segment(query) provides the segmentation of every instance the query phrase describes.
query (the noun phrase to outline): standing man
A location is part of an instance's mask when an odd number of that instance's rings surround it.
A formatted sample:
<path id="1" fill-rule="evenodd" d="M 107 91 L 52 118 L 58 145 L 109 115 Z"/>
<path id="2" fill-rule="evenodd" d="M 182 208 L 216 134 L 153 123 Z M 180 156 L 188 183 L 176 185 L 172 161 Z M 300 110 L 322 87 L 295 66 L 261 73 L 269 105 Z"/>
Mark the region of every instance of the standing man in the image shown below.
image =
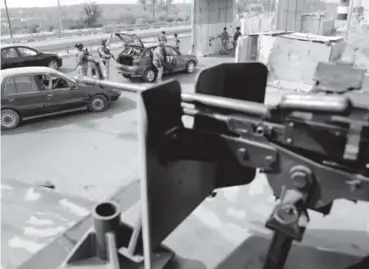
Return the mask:
<path id="1" fill-rule="evenodd" d="M 76 65 L 75 69 L 77 70 L 78 74 L 78 76 L 87 76 L 89 64 L 88 63 L 88 55 L 86 55 L 86 50 L 83 49 L 83 45 L 82 43 L 78 43 L 74 46 L 77 48 L 78 52 L 76 56 L 77 65 Z"/>
<path id="2" fill-rule="evenodd" d="M 227 27 L 225 27 L 224 26 L 223 31 L 220 35 L 221 41 L 222 43 L 222 47 L 221 54 L 227 54 L 229 39 L 229 35 L 227 31 Z"/>
<path id="3" fill-rule="evenodd" d="M 156 68 L 157 69 L 157 73 L 156 82 L 159 83 L 162 81 L 162 77 L 164 70 L 165 58 L 164 48 L 164 44 L 160 41 L 153 53 L 153 64 Z"/>
<path id="4" fill-rule="evenodd" d="M 167 32 L 163 31 L 162 30 L 161 35 L 159 39 L 161 43 L 166 44 L 167 42 L 166 33 Z"/>
<path id="5" fill-rule="evenodd" d="M 233 37 L 233 43 L 234 49 L 236 49 L 238 38 L 241 36 L 240 27 L 236 27 L 236 31 Z"/>
<path id="6" fill-rule="evenodd" d="M 107 46 L 107 39 L 106 41 L 105 39 L 101 41 L 101 45 L 99 46 L 98 51 L 99 56 L 105 67 L 107 80 L 108 78 L 109 80 L 110 70 L 110 59 L 115 57 L 111 54 L 111 53 Z"/>
<path id="7" fill-rule="evenodd" d="M 179 52 L 180 50 L 180 39 L 178 37 L 177 33 L 174 34 L 175 42 L 175 47 Z"/>

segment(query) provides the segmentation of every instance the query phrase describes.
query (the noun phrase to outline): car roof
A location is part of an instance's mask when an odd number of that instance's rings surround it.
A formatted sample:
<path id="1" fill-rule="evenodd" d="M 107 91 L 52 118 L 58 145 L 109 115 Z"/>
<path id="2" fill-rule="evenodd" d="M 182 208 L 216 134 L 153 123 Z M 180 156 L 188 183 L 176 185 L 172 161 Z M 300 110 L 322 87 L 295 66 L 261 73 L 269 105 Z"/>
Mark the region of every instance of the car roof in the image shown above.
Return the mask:
<path id="1" fill-rule="evenodd" d="M 66 75 L 52 68 L 46 67 L 20 67 L 18 68 L 13 68 L 2 70 L 1 71 L 1 81 L 6 78 L 10 76 L 20 75 L 24 75 L 42 73 L 51 73 L 49 72 L 55 73 L 64 77 Z"/>
<path id="2" fill-rule="evenodd" d="M 25 47 L 29 48 L 33 49 L 32 48 L 26 45 L 18 44 L 3 44 L 5 45 L 1 45 L 0 48 L 3 49 L 15 47 Z"/>

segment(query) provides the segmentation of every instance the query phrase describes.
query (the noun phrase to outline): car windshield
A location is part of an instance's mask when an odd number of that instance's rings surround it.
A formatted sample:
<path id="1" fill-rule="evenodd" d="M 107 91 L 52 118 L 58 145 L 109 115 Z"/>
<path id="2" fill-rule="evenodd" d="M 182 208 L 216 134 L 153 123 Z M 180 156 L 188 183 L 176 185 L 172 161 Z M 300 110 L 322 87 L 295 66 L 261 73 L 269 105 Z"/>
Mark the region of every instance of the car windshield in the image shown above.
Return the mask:
<path id="1" fill-rule="evenodd" d="M 143 45 L 139 37 L 135 35 L 120 33 L 116 33 L 116 37 L 117 36 L 126 44 L 124 45 L 129 45 L 138 46 L 142 47 Z"/>

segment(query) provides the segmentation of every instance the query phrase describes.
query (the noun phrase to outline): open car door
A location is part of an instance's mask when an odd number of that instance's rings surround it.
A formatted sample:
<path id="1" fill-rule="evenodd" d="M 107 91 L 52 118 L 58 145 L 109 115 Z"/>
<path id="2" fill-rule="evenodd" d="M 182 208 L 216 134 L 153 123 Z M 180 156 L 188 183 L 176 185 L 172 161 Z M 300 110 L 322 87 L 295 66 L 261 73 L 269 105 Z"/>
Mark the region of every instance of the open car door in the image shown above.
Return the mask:
<path id="1" fill-rule="evenodd" d="M 125 45 L 130 46 L 134 46 L 143 48 L 145 47 L 142 41 L 138 36 L 134 34 L 120 33 L 115 33 L 115 36 L 119 37 L 125 44 Z"/>

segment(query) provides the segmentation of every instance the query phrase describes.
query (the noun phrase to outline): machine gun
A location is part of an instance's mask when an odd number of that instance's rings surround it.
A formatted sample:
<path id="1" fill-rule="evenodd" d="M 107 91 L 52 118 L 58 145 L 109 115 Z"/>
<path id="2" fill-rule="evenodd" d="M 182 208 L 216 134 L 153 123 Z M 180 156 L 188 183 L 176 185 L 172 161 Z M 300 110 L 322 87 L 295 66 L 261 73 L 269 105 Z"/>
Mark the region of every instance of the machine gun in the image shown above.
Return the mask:
<path id="1" fill-rule="evenodd" d="M 112 201 L 99 204 L 93 209 L 94 227 L 77 244 L 60 268 L 115 268 L 163 268 L 174 256 L 173 252 L 161 244 L 187 217 L 201 202 L 219 188 L 249 184 L 255 179 L 256 169 L 261 169 L 267 176 L 270 185 L 279 202 L 266 222 L 266 226 L 275 232 L 266 259 L 264 269 L 280 269 L 284 267 L 293 240 L 301 241 L 309 219 L 309 209 L 329 215 L 334 200 L 342 198 L 357 201 L 369 201 L 369 108 L 355 105 L 349 97 L 342 95 L 309 94 L 305 95 L 285 95 L 277 105 L 270 107 L 263 105 L 267 78 L 267 68 L 261 63 L 220 64 L 201 72 L 197 81 L 195 94 L 182 93 L 178 81 L 168 81 L 149 88 L 89 79 L 78 79 L 84 83 L 109 86 L 114 88 L 139 92 L 140 132 L 140 152 L 143 167 L 141 177 L 141 213 L 134 228 L 120 222 L 120 207 Z M 335 86 L 341 72 L 346 69 L 345 88 L 350 89 L 360 89 L 364 72 L 347 65 L 320 63 L 317 69 L 317 79 L 325 71 L 324 80 L 316 83 L 315 89 L 333 91 L 341 88 Z M 193 117 L 193 125 L 185 123 L 181 118 L 185 115 Z M 367 268 L 368 258 L 357 268 Z"/>

